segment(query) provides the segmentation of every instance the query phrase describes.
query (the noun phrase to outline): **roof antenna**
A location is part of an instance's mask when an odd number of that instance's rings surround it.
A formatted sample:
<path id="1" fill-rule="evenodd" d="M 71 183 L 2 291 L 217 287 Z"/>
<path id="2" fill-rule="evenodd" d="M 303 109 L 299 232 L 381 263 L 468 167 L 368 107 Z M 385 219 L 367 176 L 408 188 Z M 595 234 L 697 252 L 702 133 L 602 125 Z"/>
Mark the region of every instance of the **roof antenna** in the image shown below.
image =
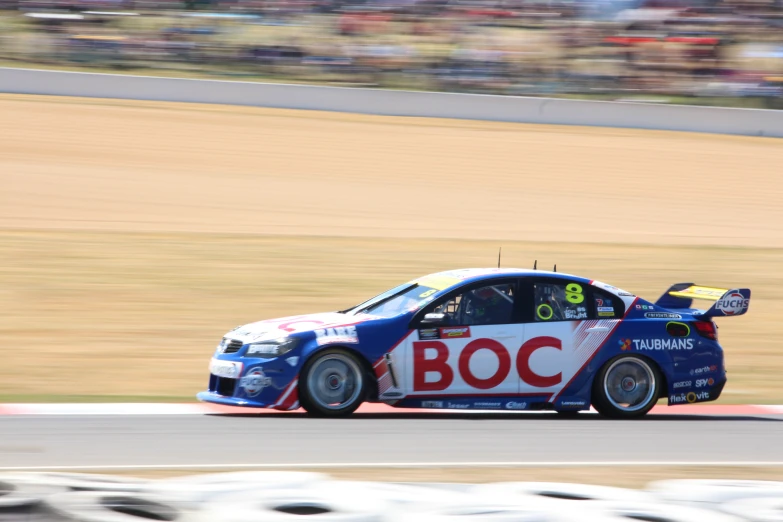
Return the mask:
<path id="1" fill-rule="evenodd" d="M 537 268 L 537 260 L 534 261 L 534 265 L 533 269 L 536 270 Z"/>
<path id="2" fill-rule="evenodd" d="M 556 268 L 556 264 L 554 264 L 554 268 L 553 271 L 556 272 L 557 272 Z"/>
<path id="3" fill-rule="evenodd" d="M 499 248 L 498 261 L 498 270 L 500 267 L 500 263 L 502 247 Z"/>

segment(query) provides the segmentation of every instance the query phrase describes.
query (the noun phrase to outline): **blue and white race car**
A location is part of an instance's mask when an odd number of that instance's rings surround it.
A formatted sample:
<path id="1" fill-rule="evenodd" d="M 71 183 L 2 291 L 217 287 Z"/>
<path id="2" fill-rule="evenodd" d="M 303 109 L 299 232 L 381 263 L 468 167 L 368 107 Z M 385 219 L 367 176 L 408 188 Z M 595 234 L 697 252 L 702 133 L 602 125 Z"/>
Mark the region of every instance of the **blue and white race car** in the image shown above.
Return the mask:
<path id="1" fill-rule="evenodd" d="M 351 414 L 365 401 L 386 403 L 395 407 L 448 409 L 580 411 L 592 407 L 607 417 L 630 418 L 645 415 L 660 398 L 667 397 L 670 405 L 717 400 L 726 382 L 723 351 L 718 342 L 714 317 L 743 315 L 749 309 L 750 289 L 721 289 L 685 283 L 675 284 L 654 303 L 604 283 L 562 273 L 513 269 L 462 269 L 427 275 L 394 288 L 352 308 L 337 312 L 288 317 L 240 326 L 225 335 L 210 362 L 209 389 L 196 395 L 200 400 L 228 405 L 291 410 L 300 406 L 312 414 L 334 416 Z M 707 311 L 691 308 L 693 299 L 715 301 Z"/>

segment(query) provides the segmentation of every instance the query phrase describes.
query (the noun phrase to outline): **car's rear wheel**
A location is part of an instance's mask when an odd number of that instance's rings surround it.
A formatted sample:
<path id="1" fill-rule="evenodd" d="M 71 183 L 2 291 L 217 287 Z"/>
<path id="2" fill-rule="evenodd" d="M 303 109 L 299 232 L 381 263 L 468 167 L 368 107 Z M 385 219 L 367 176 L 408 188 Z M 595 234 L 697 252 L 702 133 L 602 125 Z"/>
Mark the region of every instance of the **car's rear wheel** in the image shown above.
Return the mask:
<path id="1" fill-rule="evenodd" d="M 305 364 L 299 386 L 300 404 L 310 414 L 322 416 L 342 416 L 351 414 L 358 408 L 365 399 L 367 391 L 367 381 L 364 368 L 360 360 L 351 352 L 341 349 L 329 349 L 315 355 Z"/>
<path id="2" fill-rule="evenodd" d="M 654 363 L 642 357 L 631 355 L 617 357 L 609 361 L 604 365 L 596 376 L 593 387 L 593 406 L 603 416 L 614 418 L 635 418 L 643 416 L 651 410 L 657 401 L 662 380 L 659 371 Z"/>

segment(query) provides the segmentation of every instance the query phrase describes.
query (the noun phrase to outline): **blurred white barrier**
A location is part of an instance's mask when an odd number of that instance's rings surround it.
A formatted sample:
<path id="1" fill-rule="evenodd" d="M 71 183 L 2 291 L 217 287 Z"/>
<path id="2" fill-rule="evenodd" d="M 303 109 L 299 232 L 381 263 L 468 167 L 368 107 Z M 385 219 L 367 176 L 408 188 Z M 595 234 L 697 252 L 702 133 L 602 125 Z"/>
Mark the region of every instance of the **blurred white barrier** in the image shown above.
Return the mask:
<path id="1" fill-rule="evenodd" d="M 59 490 L 84 491 L 107 491 L 140 492 L 145 490 L 149 484 L 158 483 L 146 479 L 109 475 L 55 472 L 30 472 L 28 473 L 8 473 L 0 476 L 23 483 L 34 484 L 38 486 L 52 487 Z"/>
<path id="2" fill-rule="evenodd" d="M 722 505 L 721 508 L 724 511 L 753 522 L 783 522 L 783 497 L 780 496 L 776 498 L 753 498 L 736 500 Z"/>
<path id="3" fill-rule="evenodd" d="M 632 520 L 663 522 L 743 522 L 745 519 L 718 512 L 693 507 L 647 502 L 639 503 L 620 501 L 601 504 L 597 507 L 613 515 Z"/>
<path id="4" fill-rule="evenodd" d="M 563 483 L 533 482 L 508 482 L 475 486 L 474 492 L 479 495 L 501 495 L 507 498 L 518 496 L 528 497 L 532 495 L 564 501 L 612 501 L 621 500 L 626 501 L 647 502 L 653 499 L 649 494 L 639 491 L 605 486 Z"/>
<path id="5" fill-rule="evenodd" d="M 400 91 L 334 87 L 134 76 L 7 68 L 0 68 L 0 93 L 11 93 L 223 104 L 399 116 L 448 118 L 544 124 L 598 126 L 699 132 L 756 136 L 783 137 L 783 111 L 588 101 L 508 96 Z"/>
<path id="6" fill-rule="evenodd" d="M 98 491 L 81 491 L 53 495 L 45 500 L 45 506 L 53 515 L 58 516 L 63 520 L 85 522 L 139 522 L 143 520 L 159 520 L 173 522 L 189 522 L 196 516 L 191 513 L 180 509 L 176 507 L 166 499 L 138 494 Z"/>
<path id="7" fill-rule="evenodd" d="M 0 474 L 0 510 L 4 510 L 37 504 L 45 498 L 54 494 L 67 491 L 65 486 L 42 484 L 22 476 L 6 474 Z"/>
<path id="8" fill-rule="evenodd" d="M 0 510 L 21 505 L 37 507 L 34 520 L 50 522 L 140 522 L 151 520 L 178 522 L 281 522 L 305 519 L 339 522 L 617 522 L 632 520 L 663 522 L 783 522 L 783 482 L 712 480 L 672 480 L 652 483 L 645 491 L 580 484 L 515 482 L 476 485 L 428 484 L 340 481 L 321 474 L 288 472 L 245 472 L 200 475 L 182 478 L 141 481 L 129 478 L 126 492 L 119 489 L 122 479 L 88 475 L 35 473 L 0 475 Z M 95 487 L 92 491 L 68 491 L 74 485 Z"/>
<path id="9" fill-rule="evenodd" d="M 196 507 L 201 504 L 211 501 L 223 495 L 260 491 L 268 489 L 295 489 L 307 487 L 316 483 L 327 481 L 329 477 L 325 474 L 302 472 L 249 472 L 238 472 L 198 475 L 161 480 L 149 483 L 145 489 L 145 493 L 170 499 L 180 506 Z"/>
<path id="10" fill-rule="evenodd" d="M 669 503 L 709 507 L 730 501 L 735 499 L 773 497 L 783 498 L 783 482 L 742 480 L 686 480 L 667 480 L 650 483 L 647 489 L 657 498 Z"/>
<path id="11" fill-rule="evenodd" d="M 366 488 L 345 486 L 338 481 L 313 484 L 304 487 L 287 489 L 270 489 L 255 491 L 247 491 L 240 494 L 222 496 L 218 501 L 204 507 L 199 515 L 199 522 L 216 522 L 220 521 L 243 522 L 282 522 L 300 518 L 311 517 L 332 522 L 391 522 L 395 520 L 395 506 L 381 495 L 367 494 Z"/>

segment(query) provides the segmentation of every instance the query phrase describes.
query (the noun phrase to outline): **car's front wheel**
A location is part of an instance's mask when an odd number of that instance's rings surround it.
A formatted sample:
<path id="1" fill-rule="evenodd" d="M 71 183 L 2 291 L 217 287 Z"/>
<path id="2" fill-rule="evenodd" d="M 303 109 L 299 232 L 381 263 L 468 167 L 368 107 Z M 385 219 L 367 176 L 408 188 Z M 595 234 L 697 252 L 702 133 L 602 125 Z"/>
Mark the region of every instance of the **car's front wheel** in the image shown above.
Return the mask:
<path id="1" fill-rule="evenodd" d="M 300 404 L 308 413 L 321 416 L 342 416 L 351 414 L 359 407 L 366 397 L 367 383 L 365 372 L 362 364 L 355 355 L 348 351 L 341 349 L 328 349 L 313 356 L 305 365 L 301 374 L 299 385 Z"/>
<path id="2" fill-rule="evenodd" d="M 593 387 L 593 406 L 603 416 L 614 418 L 635 418 L 643 416 L 651 410 L 658 400 L 661 383 L 660 373 L 655 364 L 641 357 L 630 355 L 616 357 L 605 364 L 596 376 Z"/>

